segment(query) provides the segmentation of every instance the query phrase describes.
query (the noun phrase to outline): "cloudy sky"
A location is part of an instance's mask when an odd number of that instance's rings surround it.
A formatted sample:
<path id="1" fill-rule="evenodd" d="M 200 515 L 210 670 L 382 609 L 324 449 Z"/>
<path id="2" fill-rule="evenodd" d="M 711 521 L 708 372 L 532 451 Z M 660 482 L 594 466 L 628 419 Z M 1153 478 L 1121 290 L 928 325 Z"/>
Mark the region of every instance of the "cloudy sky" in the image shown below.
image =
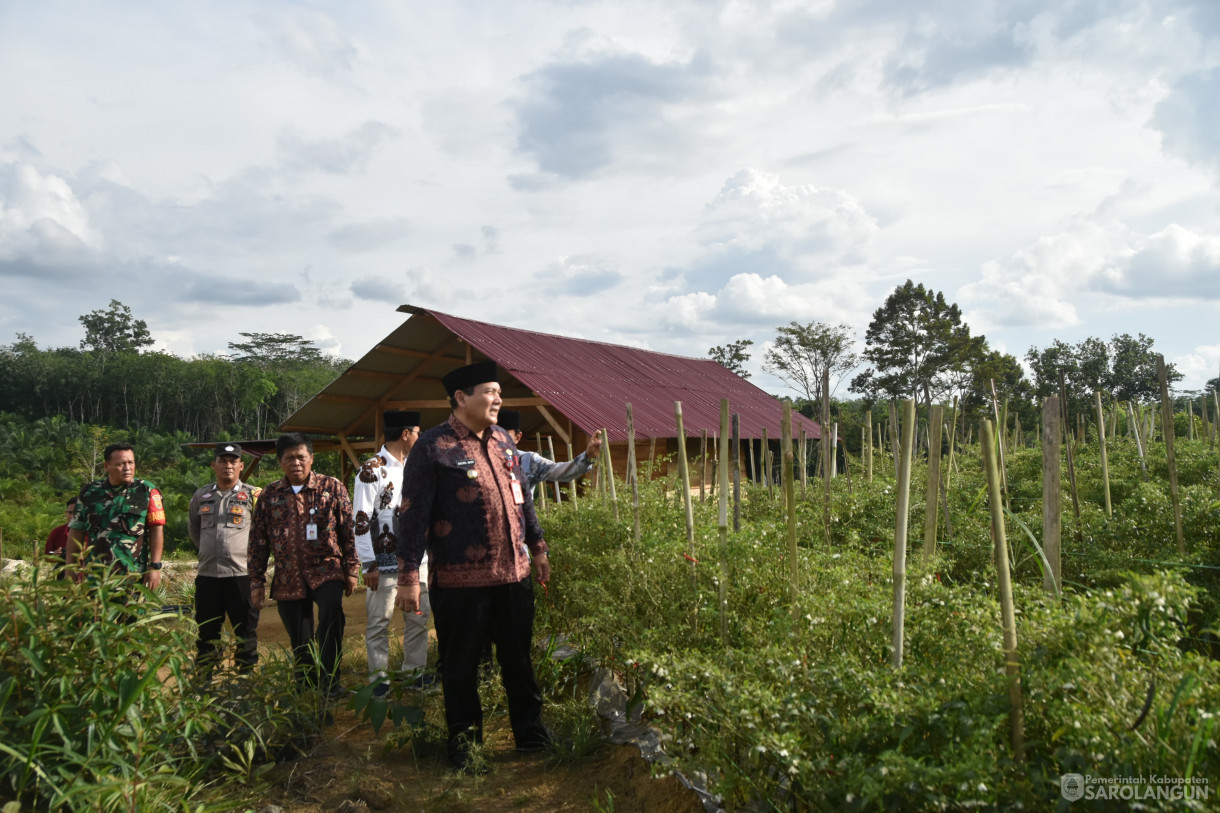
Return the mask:
<path id="1" fill-rule="evenodd" d="M 738 338 L 752 338 L 757 352 L 789 320 L 845 322 L 862 338 L 873 311 L 908 277 L 945 293 L 994 347 L 1021 357 L 1030 346 L 1144 331 L 1196 389 L 1220 366 L 1220 2 L 1212 0 L 822 0 L 818 2 L 539 2 L 92 2 L 0 0 L 0 344 L 28 332 L 43 346 L 75 345 L 83 335 L 77 316 L 119 298 L 147 321 L 160 347 L 182 355 L 224 351 L 239 331 L 296 332 L 345 357 L 356 358 L 401 322 L 396 306 L 407 302 L 471 318 L 694 356 Z"/>

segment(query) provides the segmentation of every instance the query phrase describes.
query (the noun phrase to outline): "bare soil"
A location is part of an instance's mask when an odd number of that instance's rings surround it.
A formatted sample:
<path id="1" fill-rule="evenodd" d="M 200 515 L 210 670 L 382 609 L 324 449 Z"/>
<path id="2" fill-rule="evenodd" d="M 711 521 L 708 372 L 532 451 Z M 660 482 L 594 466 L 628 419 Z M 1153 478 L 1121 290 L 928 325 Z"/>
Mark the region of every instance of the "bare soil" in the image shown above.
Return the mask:
<path id="1" fill-rule="evenodd" d="M 334 707 L 334 723 L 324 729 L 322 739 L 306 757 L 277 765 L 264 778 L 267 790 L 259 795 L 256 811 L 275 804 L 288 813 L 325 813 L 366 810 L 452 813 L 514 810 L 537 811 L 640 811 L 644 813 L 702 813 L 704 808 L 697 795 L 672 776 L 653 779 L 649 766 L 635 746 L 603 743 L 578 761 L 562 763 L 545 754 L 522 754 L 515 752 L 506 713 L 491 712 L 485 721 L 485 746 L 489 772 L 482 776 L 467 776 L 453 771 L 441 748 L 433 747 L 415 755 L 410 745 L 387 749 L 388 722 L 379 734 L 343 703 Z M 365 612 L 361 590 L 344 601 L 346 616 L 345 652 L 358 652 L 363 667 Z M 288 647 L 288 638 L 270 601 L 259 624 L 260 648 Z M 345 685 L 355 689 L 365 677 L 350 670 L 344 677 Z M 401 641 L 402 619 L 396 616 L 390 639 Z M 441 709 L 442 697 L 439 693 L 426 696 L 424 702 Z"/>

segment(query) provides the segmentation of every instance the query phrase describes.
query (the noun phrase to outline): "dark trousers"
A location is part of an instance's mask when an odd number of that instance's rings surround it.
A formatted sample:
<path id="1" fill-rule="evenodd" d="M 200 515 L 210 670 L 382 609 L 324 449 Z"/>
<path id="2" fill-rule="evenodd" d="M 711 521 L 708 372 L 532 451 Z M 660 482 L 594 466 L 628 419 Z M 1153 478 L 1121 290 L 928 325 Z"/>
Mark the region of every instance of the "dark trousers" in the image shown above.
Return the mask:
<path id="1" fill-rule="evenodd" d="M 339 665 L 345 621 L 342 603 L 345 586 L 343 581 L 327 581 L 313 590 L 306 585 L 306 598 L 291 600 L 277 600 L 279 615 L 288 633 L 292 647 L 296 666 L 295 675 L 298 686 L 316 686 L 326 693 L 338 687 L 340 675 Z M 316 660 L 311 646 L 315 639 L 314 605 L 318 606 L 316 634 L 317 656 Z"/>
<path id="2" fill-rule="evenodd" d="M 258 661 L 257 630 L 260 612 L 251 605 L 249 576 L 219 577 L 196 576 L 195 617 L 198 626 L 197 663 L 200 668 L 210 672 L 219 661 L 218 645 L 225 617 L 228 618 L 238 642 L 235 660 L 240 672 L 249 672 Z"/>
<path id="3" fill-rule="evenodd" d="M 510 721 L 517 747 L 525 748 L 538 747 L 549 743 L 551 736 L 541 720 L 542 699 L 531 661 L 534 612 L 534 598 L 532 580 L 528 576 L 520 582 L 489 587 L 457 588 L 431 587 L 430 594 L 437 635 L 448 736 L 450 758 L 460 761 L 466 750 L 464 743 L 482 743 L 482 711 L 478 688 L 478 667 L 485 641 L 494 642 L 509 706 Z"/>

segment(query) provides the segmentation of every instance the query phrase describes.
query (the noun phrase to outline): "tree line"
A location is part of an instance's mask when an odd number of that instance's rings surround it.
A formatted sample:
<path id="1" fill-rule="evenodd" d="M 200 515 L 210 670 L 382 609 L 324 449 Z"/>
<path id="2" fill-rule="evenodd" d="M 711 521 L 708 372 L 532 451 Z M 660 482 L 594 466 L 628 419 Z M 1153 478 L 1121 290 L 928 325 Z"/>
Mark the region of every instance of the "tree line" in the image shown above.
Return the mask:
<path id="1" fill-rule="evenodd" d="M 77 347 L 39 348 L 32 336 L 19 333 L 14 343 L 0 347 L 0 410 L 32 420 L 59 416 L 70 422 L 186 434 L 191 438 L 262 437 L 275 431 L 277 426 L 346 368 L 351 361 L 327 356 L 302 336 L 279 333 L 240 333 L 228 346 L 228 354 L 204 354 L 187 358 L 152 350 L 153 339 L 144 320 L 135 318 L 129 307 L 114 299 L 108 307 L 79 316 L 85 334 Z"/>
<path id="2" fill-rule="evenodd" d="M 947 301 L 944 294 L 908 280 L 893 291 L 873 315 L 865 334 L 863 352 L 856 352 L 856 338 L 850 325 L 794 322 L 777 328 L 776 337 L 763 355 L 763 370 L 779 379 L 801 396 L 796 401 L 810 417 L 816 417 L 824 375 L 828 373 L 832 393 L 847 375 L 863 367 L 849 382 L 849 390 L 859 396 L 849 411 L 870 409 L 879 401 L 911 399 L 926 406 L 956 398 L 967 415 L 991 414 L 993 400 L 1003 403 L 1029 427 L 1037 420 L 1040 399 L 1066 389 L 1071 413 L 1086 413 L 1094 392 L 1101 392 L 1105 401 L 1150 402 L 1160 394 L 1153 338 L 1143 335 L 1117 334 L 1108 340 L 1090 337 L 1074 345 L 1057 340 L 1045 348 L 1030 347 L 1024 358 L 1033 374 L 1031 379 L 1016 356 L 991 349 L 984 335 L 973 335 L 956 304 Z M 740 339 L 708 350 L 708 357 L 746 378 L 752 340 Z M 1170 387 L 1183 377 L 1174 365 L 1166 363 L 1166 377 Z M 1207 389 L 1220 389 L 1220 379 L 1211 379 Z"/>

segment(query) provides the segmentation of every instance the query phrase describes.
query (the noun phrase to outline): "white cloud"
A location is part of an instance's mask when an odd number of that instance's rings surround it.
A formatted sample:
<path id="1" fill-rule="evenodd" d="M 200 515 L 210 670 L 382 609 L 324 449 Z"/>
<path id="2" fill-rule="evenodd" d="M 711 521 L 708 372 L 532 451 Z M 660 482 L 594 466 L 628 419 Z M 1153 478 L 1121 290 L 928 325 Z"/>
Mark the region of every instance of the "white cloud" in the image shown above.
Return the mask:
<path id="1" fill-rule="evenodd" d="M 1080 323 L 1079 306 L 1087 299 L 1122 299 L 1152 301 L 1170 299 L 1220 299 L 1220 237 L 1200 235 L 1173 223 L 1153 235 L 1139 235 L 1117 222 L 1104 223 L 1081 218 L 1059 233 L 1041 238 L 1006 261 L 992 260 L 982 266 L 980 280 L 963 286 L 957 294 L 969 317 L 982 328 L 1017 326 L 1060 328 Z"/>

